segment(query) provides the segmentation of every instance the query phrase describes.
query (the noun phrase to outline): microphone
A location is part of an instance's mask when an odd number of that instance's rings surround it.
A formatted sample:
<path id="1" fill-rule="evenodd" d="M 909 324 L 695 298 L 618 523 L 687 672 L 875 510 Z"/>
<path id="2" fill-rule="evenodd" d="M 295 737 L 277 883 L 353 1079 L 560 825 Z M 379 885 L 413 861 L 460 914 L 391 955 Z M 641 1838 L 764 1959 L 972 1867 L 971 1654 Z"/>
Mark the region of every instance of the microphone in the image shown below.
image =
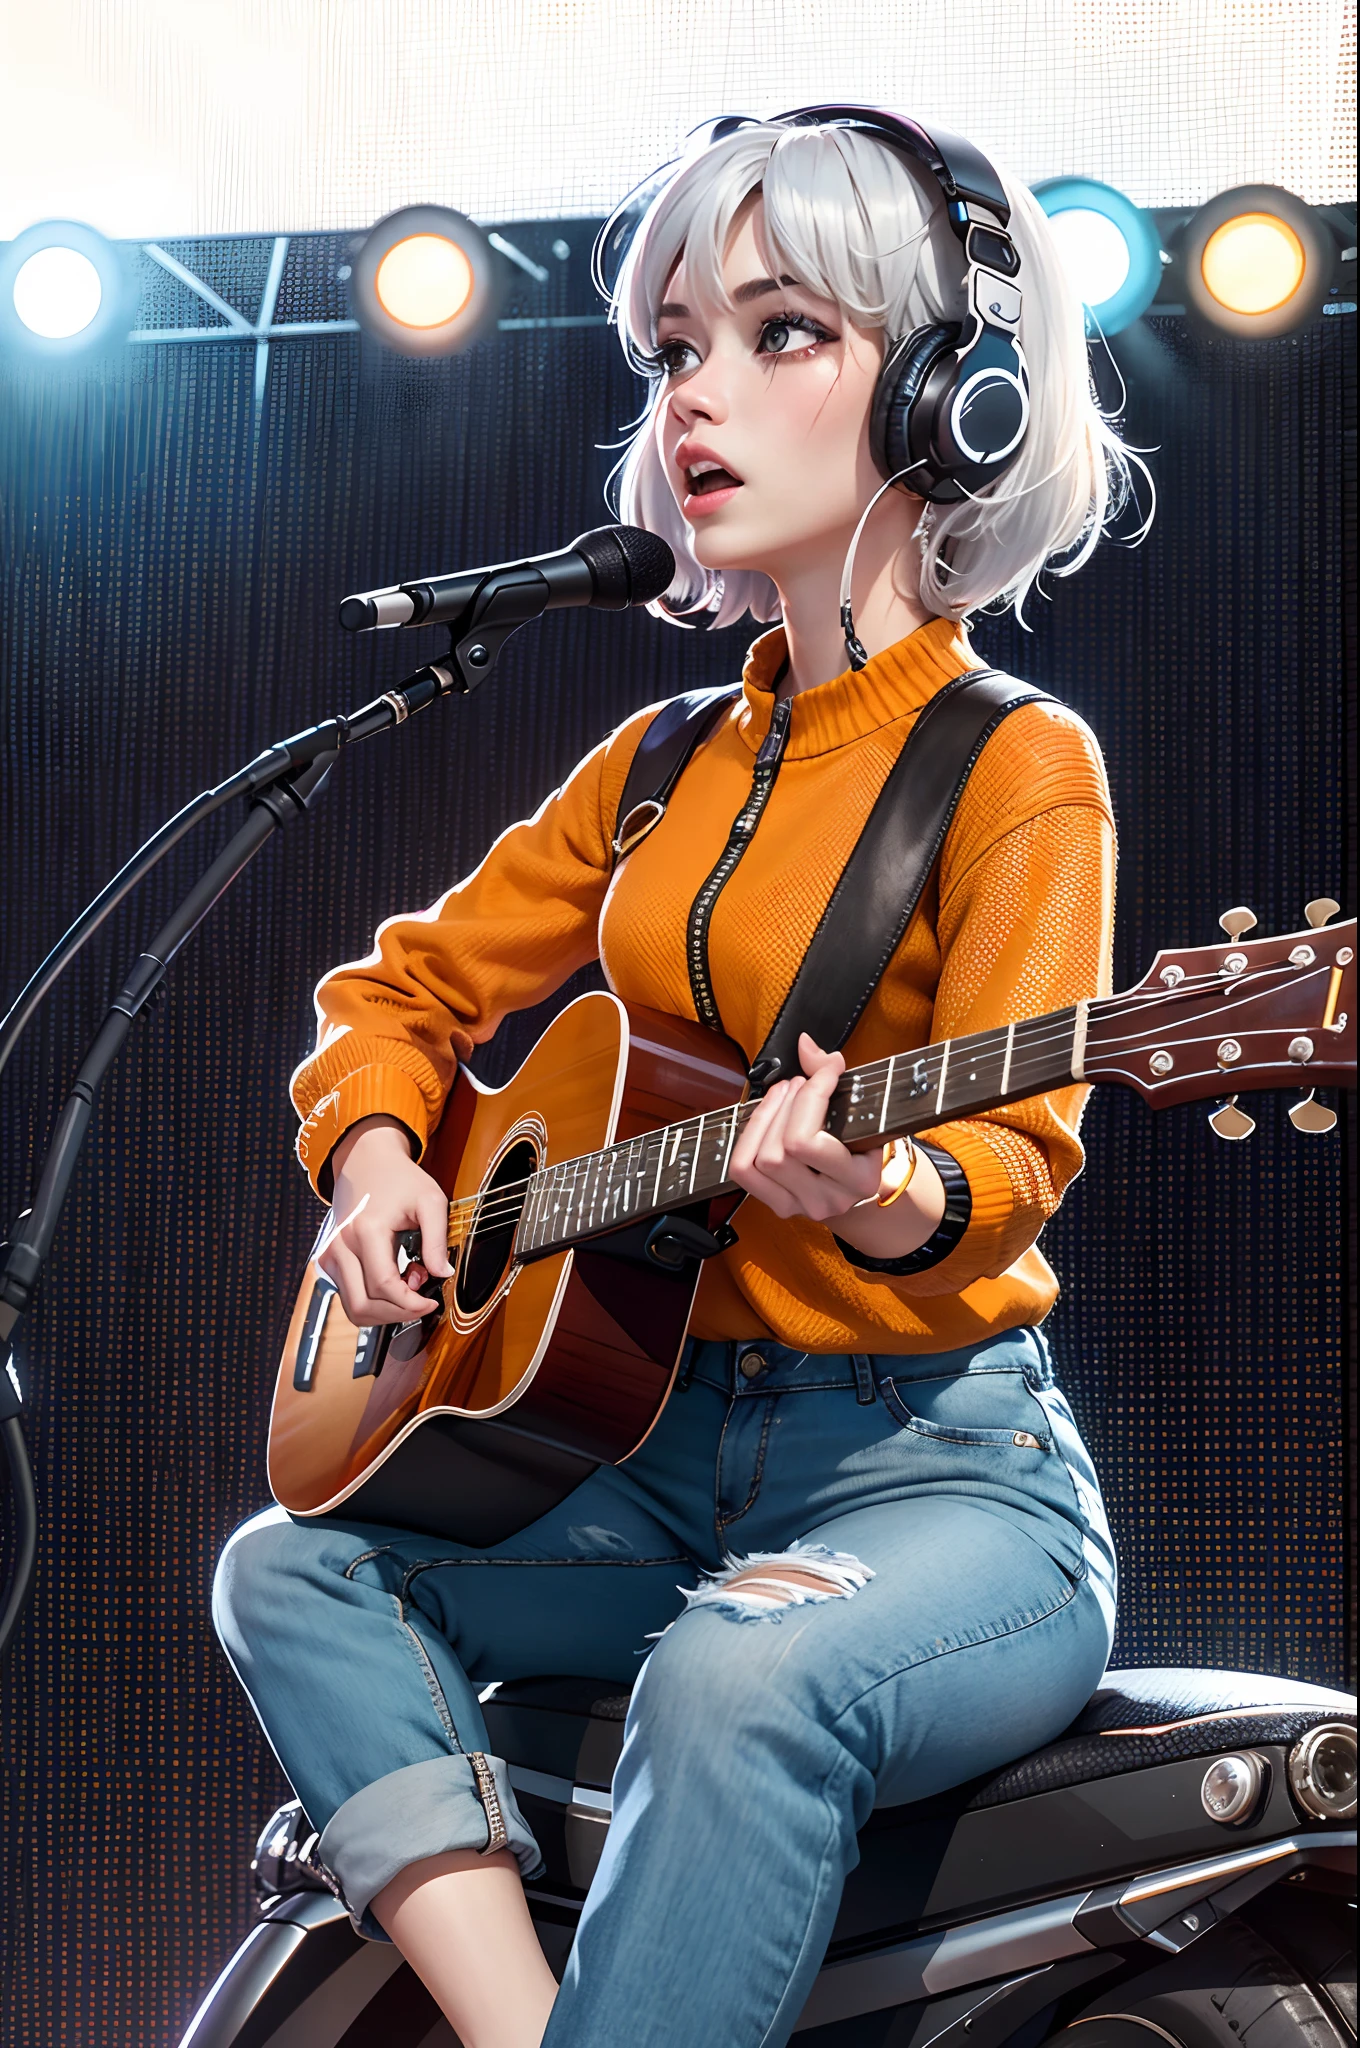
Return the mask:
<path id="1" fill-rule="evenodd" d="M 675 559 L 669 546 L 657 536 L 633 526 L 608 526 L 588 531 L 559 551 L 515 562 L 414 581 L 345 597 L 339 608 L 339 623 L 349 631 L 448 624 L 456 640 L 493 608 L 498 621 L 521 623 L 550 609 L 585 606 L 620 611 L 659 598 L 675 577 Z"/>

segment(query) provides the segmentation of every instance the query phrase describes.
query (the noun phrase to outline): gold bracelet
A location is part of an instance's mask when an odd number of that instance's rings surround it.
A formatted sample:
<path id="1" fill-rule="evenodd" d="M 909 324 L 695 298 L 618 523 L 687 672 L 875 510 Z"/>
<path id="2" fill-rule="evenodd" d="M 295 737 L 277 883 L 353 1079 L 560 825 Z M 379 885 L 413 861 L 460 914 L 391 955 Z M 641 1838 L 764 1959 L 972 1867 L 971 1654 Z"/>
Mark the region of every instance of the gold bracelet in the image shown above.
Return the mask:
<path id="1" fill-rule="evenodd" d="M 915 1172 L 919 1154 L 912 1139 L 898 1138 L 884 1148 L 883 1161 L 883 1174 L 887 1176 L 890 1162 L 896 1162 L 900 1169 L 903 1155 L 906 1159 L 906 1168 L 901 1178 L 890 1184 L 889 1192 L 885 1195 L 881 1191 L 876 1198 L 876 1206 L 886 1209 L 896 1202 L 909 1186 Z"/>

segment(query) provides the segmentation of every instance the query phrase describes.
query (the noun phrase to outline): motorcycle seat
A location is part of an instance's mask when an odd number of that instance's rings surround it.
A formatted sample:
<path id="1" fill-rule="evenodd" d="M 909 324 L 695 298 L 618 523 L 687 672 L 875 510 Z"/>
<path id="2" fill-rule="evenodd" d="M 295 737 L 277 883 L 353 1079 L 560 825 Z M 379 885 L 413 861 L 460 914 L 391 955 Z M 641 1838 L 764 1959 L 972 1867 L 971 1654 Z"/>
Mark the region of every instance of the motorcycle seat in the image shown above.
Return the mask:
<path id="1" fill-rule="evenodd" d="M 1155 1667 L 1108 1671 L 1094 1695 L 1066 1731 L 1049 1743 L 975 1782 L 964 1808 L 974 1810 L 1167 1762 L 1216 1754 L 1255 1744 L 1291 1744 L 1309 1728 L 1324 1722 L 1356 1721 L 1356 1697 L 1338 1690 L 1290 1679 L 1189 1667 Z M 608 1790 L 620 1750 L 629 1697 L 603 1681 L 559 1677 L 501 1684 L 482 1704 L 493 1749 L 512 1766 L 574 1779 L 577 1784 Z"/>
<path id="2" fill-rule="evenodd" d="M 1032 1899 L 1080 1897 L 1135 1874 L 1204 1861 L 1215 1870 L 1241 1860 L 1269 1871 L 1283 1855 L 1353 1854 L 1354 1750 L 1336 1736 L 1324 1736 L 1335 1807 L 1323 1812 L 1301 1800 L 1296 1765 L 1314 1729 L 1355 1722 L 1355 1698 L 1332 1688 L 1253 1674 L 1172 1667 L 1110 1671 L 1074 1722 L 1055 1740 L 995 1771 L 909 1804 L 877 1807 L 860 1831 L 858 1861 L 846 1879 L 832 1949 L 1017 1908 Z M 557 1676 L 500 1683 L 481 1695 L 489 1749 L 505 1761 L 513 1791 L 545 1857 L 546 1873 L 529 1891 L 542 1910 L 573 1915 L 598 1866 L 612 1814 L 612 1783 L 630 1698 L 610 1681 Z M 253 1871 L 262 1900 L 325 1887 L 305 1820 L 296 1802 L 273 1817 L 260 1838 Z M 1221 1816 L 1204 1793 L 1225 1757 L 1257 1776 L 1251 1809 Z"/>
<path id="3" fill-rule="evenodd" d="M 1292 1743 L 1311 1726 L 1339 1720 L 1356 1721 L 1355 1696 L 1315 1684 L 1254 1674 L 1183 1667 L 1152 1667 L 1108 1672 L 1094 1695 L 1064 1735 L 989 1777 L 969 1802 L 974 1809 L 1169 1761 L 1214 1754 L 1256 1744 Z"/>

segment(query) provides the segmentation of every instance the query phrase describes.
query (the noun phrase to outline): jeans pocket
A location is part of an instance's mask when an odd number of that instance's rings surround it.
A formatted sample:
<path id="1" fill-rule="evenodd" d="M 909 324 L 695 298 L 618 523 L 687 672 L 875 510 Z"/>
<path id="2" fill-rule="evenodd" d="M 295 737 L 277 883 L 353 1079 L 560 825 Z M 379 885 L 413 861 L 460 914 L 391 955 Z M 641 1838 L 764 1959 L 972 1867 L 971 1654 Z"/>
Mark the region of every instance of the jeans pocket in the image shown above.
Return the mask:
<path id="1" fill-rule="evenodd" d="M 969 1446 L 1047 1453 L 1054 1444 L 1044 1407 L 1035 1397 L 1023 1370 L 976 1370 L 953 1375 L 907 1381 L 904 1386 L 890 1378 L 880 1383 L 886 1408 L 902 1428 L 931 1441 Z"/>

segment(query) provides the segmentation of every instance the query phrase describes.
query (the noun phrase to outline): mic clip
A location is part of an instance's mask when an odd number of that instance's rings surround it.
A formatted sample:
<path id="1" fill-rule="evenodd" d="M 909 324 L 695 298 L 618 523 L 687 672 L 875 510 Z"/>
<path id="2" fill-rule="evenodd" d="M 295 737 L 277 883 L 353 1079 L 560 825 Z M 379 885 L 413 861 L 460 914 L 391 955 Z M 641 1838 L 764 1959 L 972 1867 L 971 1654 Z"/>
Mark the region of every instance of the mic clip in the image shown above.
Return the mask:
<path id="1" fill-rule="evenodd" d="M 547 609 L 551 593 L 549 583 L 537 570 L 525 565 L 496 571 L 485 580 L 460 618 L 450 624 L 450 654 L 456 673 L 455 688 L 462 694 L 470 693 L 489 675 L 507 639 L 524 624 L 536 619 Z"/>

